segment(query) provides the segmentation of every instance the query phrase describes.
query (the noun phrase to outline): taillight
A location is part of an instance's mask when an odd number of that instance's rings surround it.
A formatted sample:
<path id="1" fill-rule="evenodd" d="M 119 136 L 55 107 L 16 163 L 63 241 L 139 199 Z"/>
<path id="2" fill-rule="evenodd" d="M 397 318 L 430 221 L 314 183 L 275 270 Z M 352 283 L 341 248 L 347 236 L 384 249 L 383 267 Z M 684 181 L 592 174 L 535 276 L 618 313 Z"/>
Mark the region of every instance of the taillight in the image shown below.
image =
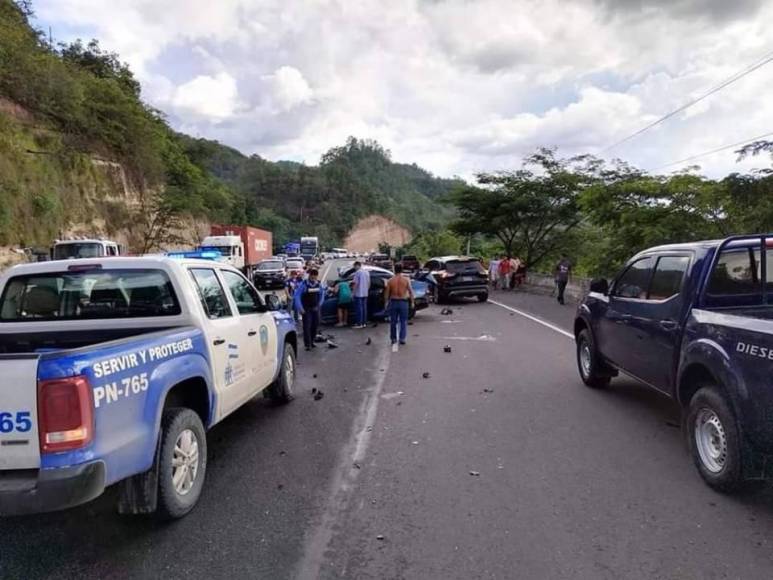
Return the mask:
<path id="1" fill-rule="evenodd" d="M 38 384 L 38 408 L 40 449 L 43 453 L 76 449 L 85 446 L 92 440 L 94 427 L 93 406 L 90 386 L 86 378 L 82 376 L 41 381 Z"/>

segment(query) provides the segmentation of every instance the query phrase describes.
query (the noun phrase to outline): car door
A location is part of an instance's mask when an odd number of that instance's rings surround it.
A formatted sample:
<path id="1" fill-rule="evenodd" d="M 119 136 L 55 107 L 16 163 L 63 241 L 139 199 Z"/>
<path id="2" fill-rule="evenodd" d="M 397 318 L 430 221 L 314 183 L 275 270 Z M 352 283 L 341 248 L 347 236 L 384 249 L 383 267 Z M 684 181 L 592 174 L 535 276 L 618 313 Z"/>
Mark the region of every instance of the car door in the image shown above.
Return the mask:
<path id="1" fill-rule="evenodd" d="M 245 356 L 249 357 L 247 363 L 248 372 L 250 376 L 242 402 L 271 383 L 276 369 L 277 359 L 277 333 L 275 321 L 272 314 L 266 308 L 258 292 L 247 280 L 242 274 L 231 270 L 221 269 L 221 275 L 233 301 L 241 323 L 242 330 L 246 339 L 244 348 Z"/>
<path id="2" fill-rule="evenodd" d="M 670 392 L 676 365 L 676 359 L 681 333 L 683 302 L 682 288 L 691 260 L 691 254 L 663 254 L 657 256 L 654 270 L 649 287 L 646 302 L 641 305 L 640 315 L 636 320 L 635 333 L 644 339 L 644 347 L 640 356 L 635 359 L 640 365 L 630 370 L 638 377 L 660 390 Z"/>
<path id="3" fill-rule="evenodd" d="M 237 407 L 248 382 L 247 361 L 245 350 L 247 339 L 239 317 L 235 315 L 215 268 L 200 268 L 196 267 L 189 270 L 200 299 L 203 310 L 208 319 L 206 331 L 211 355 L 212 372 L 218 399 L 217 408 L 218 419 L 227 415 Z"/>
<path id="4" fill-rule="evenodd" d="M 632 369 L 640 366 L 638 360 L 642 355 L 644 346 L 636 331 L 643 303 L 645 302 L 654 263 L 652 256 L 645 256 L 630 263 L 614 283 L 609 294 L 608 304 L 598 324 L 597 338 L 601 354 L 619 368 L 633 373 Z"/>

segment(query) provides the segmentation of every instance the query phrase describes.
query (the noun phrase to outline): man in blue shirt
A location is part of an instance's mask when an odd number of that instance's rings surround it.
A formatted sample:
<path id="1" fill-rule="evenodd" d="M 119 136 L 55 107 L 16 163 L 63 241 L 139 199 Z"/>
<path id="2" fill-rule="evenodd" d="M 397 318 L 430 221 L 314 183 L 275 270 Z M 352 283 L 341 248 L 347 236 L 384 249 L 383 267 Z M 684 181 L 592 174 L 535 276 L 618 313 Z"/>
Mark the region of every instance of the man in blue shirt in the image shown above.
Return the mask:
<path id="1" fill-rule="evenodd" d="M 316 347 L 314 340 L 317 335 L 320 322 L 320 312 L 321 306 L 324 300 L 324 290 L 318 279 L 318 272 L 315 268 L 308 271 L 308 278 L 300 282 L 294 293 L 294 306 L 296 311 L 302 316 L 303 322 L 304 340 L 305 350 L 308 351 Z"/>
<path id="2" fill-rule="evenodd" d="M 362 263 L 358 261 L 354 263 L 355 273 L 353 279 L 353 291 L 355 307 L 355 325 L 352 327 L 361 329 L 366 327 L 367 319 L 367 304 L 370 286 L 370 275 L 368 271 L 362 268 Z"/>

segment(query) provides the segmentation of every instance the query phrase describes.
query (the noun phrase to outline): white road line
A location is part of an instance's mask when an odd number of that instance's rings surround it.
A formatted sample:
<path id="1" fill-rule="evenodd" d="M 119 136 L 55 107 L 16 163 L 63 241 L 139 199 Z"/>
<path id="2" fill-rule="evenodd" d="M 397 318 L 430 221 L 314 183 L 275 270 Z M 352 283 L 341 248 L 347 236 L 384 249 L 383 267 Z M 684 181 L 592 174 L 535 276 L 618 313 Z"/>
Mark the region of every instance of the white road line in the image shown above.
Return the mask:
<path id="1" fill-rule="evenodd" d="M 575 338 L 573 334 L 551 323 L 545 321 L 532 315 L 522 311 L 493 300 L 489 300 L 490 303 L 538 323 L 573 340 Z"/>
<path id="2" fill-rule="evenodd" d="M 320 577 L 325 560 L 325 555 L 334 534 L 334 529 L 347 508 L 354 485 L 364 463 L 365 455 L 370 442 L 376 419 L 378 407 L 390 362 L 390 351 L 385 346 L 374 366 L 376 376 L 375 385 L 365 399 L 358 413 L 352 436 L 341 454 L 328 494 L 325 509 L 320 522 L 306 539 L 303 557 L 297 567 L 295 576 L 296 580 L 316 580 Z"/>

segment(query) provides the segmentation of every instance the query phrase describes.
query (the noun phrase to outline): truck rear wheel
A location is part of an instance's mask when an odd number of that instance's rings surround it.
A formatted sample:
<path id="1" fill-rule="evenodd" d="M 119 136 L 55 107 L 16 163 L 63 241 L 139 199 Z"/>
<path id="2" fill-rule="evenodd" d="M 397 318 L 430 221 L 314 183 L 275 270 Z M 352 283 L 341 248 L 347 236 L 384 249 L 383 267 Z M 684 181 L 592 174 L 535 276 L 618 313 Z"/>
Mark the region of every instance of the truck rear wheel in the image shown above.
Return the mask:
<path id="1" fill-rule="evenodd" d="M 748 486 L 743 477 L 743 456 L 745 449 L 738 423 L 733 409 L 717 387 L 707 386 L 698 390 L 690 401 L 685 424 L 685 429 L 691 455 L 700 475 L 709 486 L 718 491 L 728 493 L 738 491 Z"/>
<path id="2" fill-rule="evenodd" d="M 199 416 L 192 410 L 185 408 L 171 408 L 165 410 L 162 419 L 162 426 L 159 468 L 157 515 L 164 519 L 176 519 L 187 515 L 195 506 L 200 496 L 205 478 L 207 462 L 207 448 L 205 431 Z"/>
<path id="3" fill-rule="evenodd" d="M 267 392 L 268 398 L 278 403 L 284 404 L 292 401 L 294 397 L 293 391 L 296 374 L 296 367 L 295 352 L 291 344 L 285 342 L 281 367 L 277 379 L 268 387 Z"/>
<path id="4" fill-rule="evenodd" d="M 590 330 L 585 328 L 578 335 L 576 341 L 578 370 L 585 385 L 594 388 L 604 388 L 609 385 L 611 378 L 608 374 L 603 374 L 602 369 L 602 364 L 594 343 Z"/>

